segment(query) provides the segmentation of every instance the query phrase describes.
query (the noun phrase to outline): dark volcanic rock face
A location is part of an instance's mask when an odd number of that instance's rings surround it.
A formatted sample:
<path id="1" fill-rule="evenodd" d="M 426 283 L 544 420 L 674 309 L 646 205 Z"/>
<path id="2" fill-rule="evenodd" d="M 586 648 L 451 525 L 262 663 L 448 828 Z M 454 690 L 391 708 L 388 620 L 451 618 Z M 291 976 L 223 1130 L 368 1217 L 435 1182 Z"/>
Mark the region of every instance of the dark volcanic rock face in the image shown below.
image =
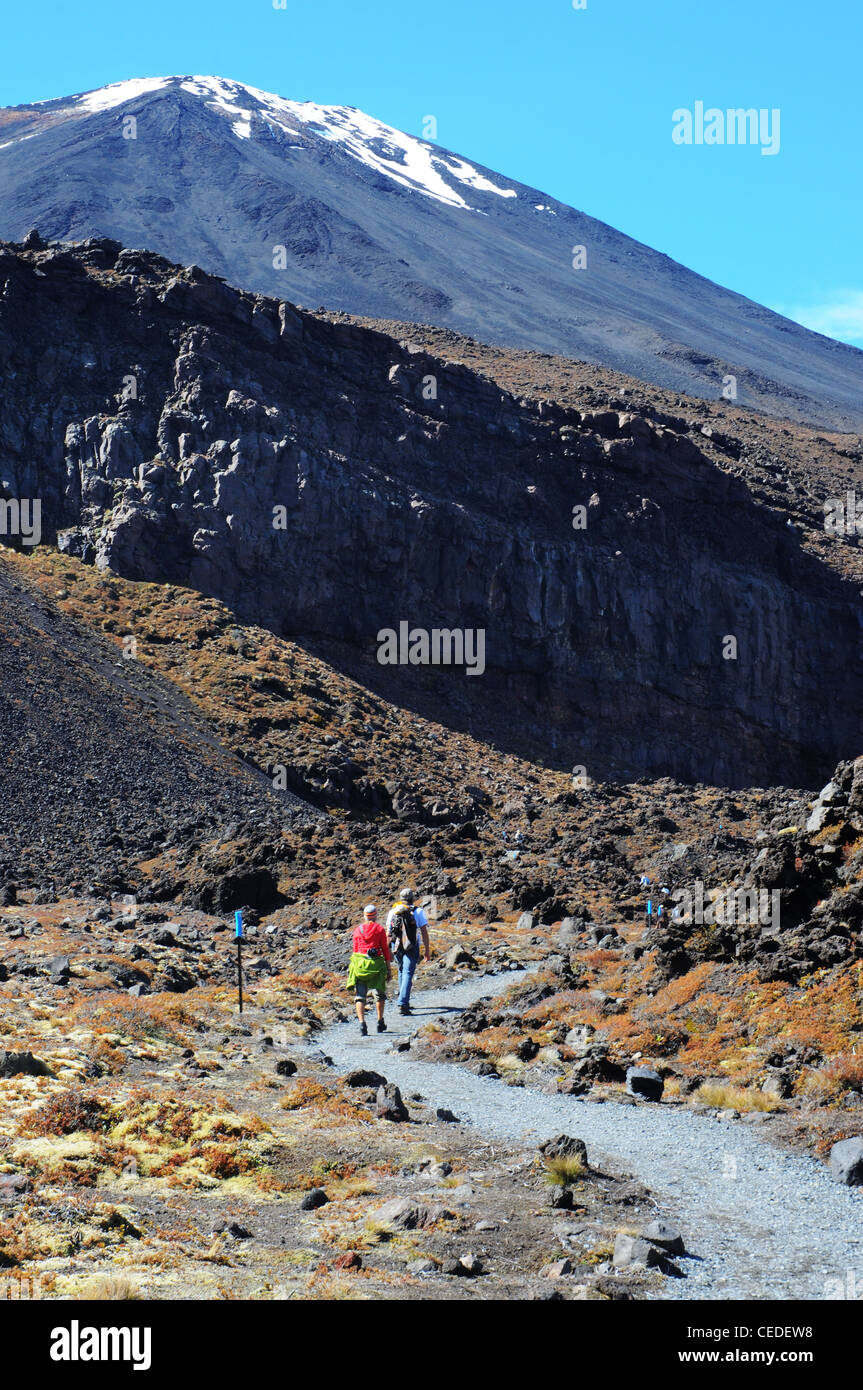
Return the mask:
<path id="1" fill-rule="evenodd" d="M 109 242 L 0 254 L 0 483 L 7 497 L 41 499 L 45 537 L 126 577 L 184 584 L 223 599 L 242 617 L 286 634 L 338 639 L 372 651 L 383 627 L 485 629 L 487 669 L 482 677 L 425 669 L 417 676 L 462 682 L 467 698 L 506 701 L 564 734 L 590 775 L 656 773 L 737 785 L 771 781 L 812 785 L 857 742 L 861 681 L 858 591 L 801 548 L 784 521 L 705 457 L 683 420 L 628 415 L 615 410 L 589 414 L 509 397 L 482 377 L 356 325 L 331 323 Z"/>

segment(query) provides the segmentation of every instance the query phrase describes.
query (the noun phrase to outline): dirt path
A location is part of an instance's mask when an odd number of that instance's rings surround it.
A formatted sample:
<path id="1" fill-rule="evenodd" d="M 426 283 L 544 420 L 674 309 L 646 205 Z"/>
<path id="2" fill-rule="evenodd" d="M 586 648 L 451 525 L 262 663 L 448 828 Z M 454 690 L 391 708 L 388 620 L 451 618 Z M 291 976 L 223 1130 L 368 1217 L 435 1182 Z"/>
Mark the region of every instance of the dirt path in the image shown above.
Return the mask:
<path id="1" fill-rule="evenodd" d="M 370 1064 L 406 1092 L 421 1091 L 434 1106 L 445 1106 L 485 1136 L 521 1141 L 567 1132 L 585 1140 L 592 1164 L 640 1179 L 658 1196 L 666 1216 L 679 1224 L 693 1258 L 684 1261 L 688 1278 L 666 1282 L 667 1297 L 690 1299 L 821 1299 L 835 1295 L 829 1281 L 840 1281 L 845 1288 L 853 1272 L 857 1288 L 863 1286 L 863 1191 L 834 1185 L 824 1167 L 808 1157 L 778 1150 L 742 1122 L 698 1115 L 680 1107 L 588 1103 L 579 1098 L 546 1095 L 479 1076 L 456 1065 L 418 1061 L 413 1052 L 390 1053 L 393 1037 L 411 1034 L 423 1023 L 507 988 L 512 975 L 468 980 L 445 989 L 414 993 L 414 1017 L 407 1020 L 390 1011 L 387 1034 L 360 1038 L 355 1022 L 334 1026 L 316 1037 L 316 1045 L 341 1069 Z"/>

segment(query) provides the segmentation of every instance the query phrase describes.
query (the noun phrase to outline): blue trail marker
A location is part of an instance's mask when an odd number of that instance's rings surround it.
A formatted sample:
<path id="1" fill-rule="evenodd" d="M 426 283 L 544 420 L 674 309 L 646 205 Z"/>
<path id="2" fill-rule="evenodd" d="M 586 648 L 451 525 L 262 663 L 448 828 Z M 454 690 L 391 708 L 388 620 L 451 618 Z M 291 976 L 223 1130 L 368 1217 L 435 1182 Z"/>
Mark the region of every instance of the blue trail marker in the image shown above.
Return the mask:
<path id="1" fill-rule="evenodd" d="M 235 928 L 235 936 L 237 947 L 238 989 L 239 1007 L 239 1013 L 243 1014 L 243 986 L 242 963 L 243 921 L 241 910 L 236 910 L 234 914 Z"/>

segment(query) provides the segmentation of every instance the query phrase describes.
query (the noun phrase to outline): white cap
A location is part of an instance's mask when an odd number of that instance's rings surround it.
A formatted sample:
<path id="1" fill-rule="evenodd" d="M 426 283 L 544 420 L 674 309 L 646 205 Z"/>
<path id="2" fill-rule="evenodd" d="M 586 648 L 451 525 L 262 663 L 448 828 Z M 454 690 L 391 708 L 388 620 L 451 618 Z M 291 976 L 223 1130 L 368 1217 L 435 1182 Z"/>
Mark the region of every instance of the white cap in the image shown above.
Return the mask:
<path id="1" fill-rule="evenodd" d="M 364 915 L 375 915 L 377 910 L 375 904 L 367 904 L 364 909 Z"/>

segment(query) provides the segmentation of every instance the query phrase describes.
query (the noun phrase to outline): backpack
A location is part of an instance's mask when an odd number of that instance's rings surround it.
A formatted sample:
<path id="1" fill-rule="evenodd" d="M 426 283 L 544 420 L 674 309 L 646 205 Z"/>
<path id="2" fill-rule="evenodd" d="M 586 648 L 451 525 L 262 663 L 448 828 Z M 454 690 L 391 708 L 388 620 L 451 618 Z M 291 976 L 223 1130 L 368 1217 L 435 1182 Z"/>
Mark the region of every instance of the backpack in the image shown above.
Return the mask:
<path id="1" fill-rule="evenodd" d="M 394 904 L 394 915 L 390 929 L 390 936 L 403 950 L 412 951 L 416 947 L 418 929 L 413 910 L 404 902 Z"/>

